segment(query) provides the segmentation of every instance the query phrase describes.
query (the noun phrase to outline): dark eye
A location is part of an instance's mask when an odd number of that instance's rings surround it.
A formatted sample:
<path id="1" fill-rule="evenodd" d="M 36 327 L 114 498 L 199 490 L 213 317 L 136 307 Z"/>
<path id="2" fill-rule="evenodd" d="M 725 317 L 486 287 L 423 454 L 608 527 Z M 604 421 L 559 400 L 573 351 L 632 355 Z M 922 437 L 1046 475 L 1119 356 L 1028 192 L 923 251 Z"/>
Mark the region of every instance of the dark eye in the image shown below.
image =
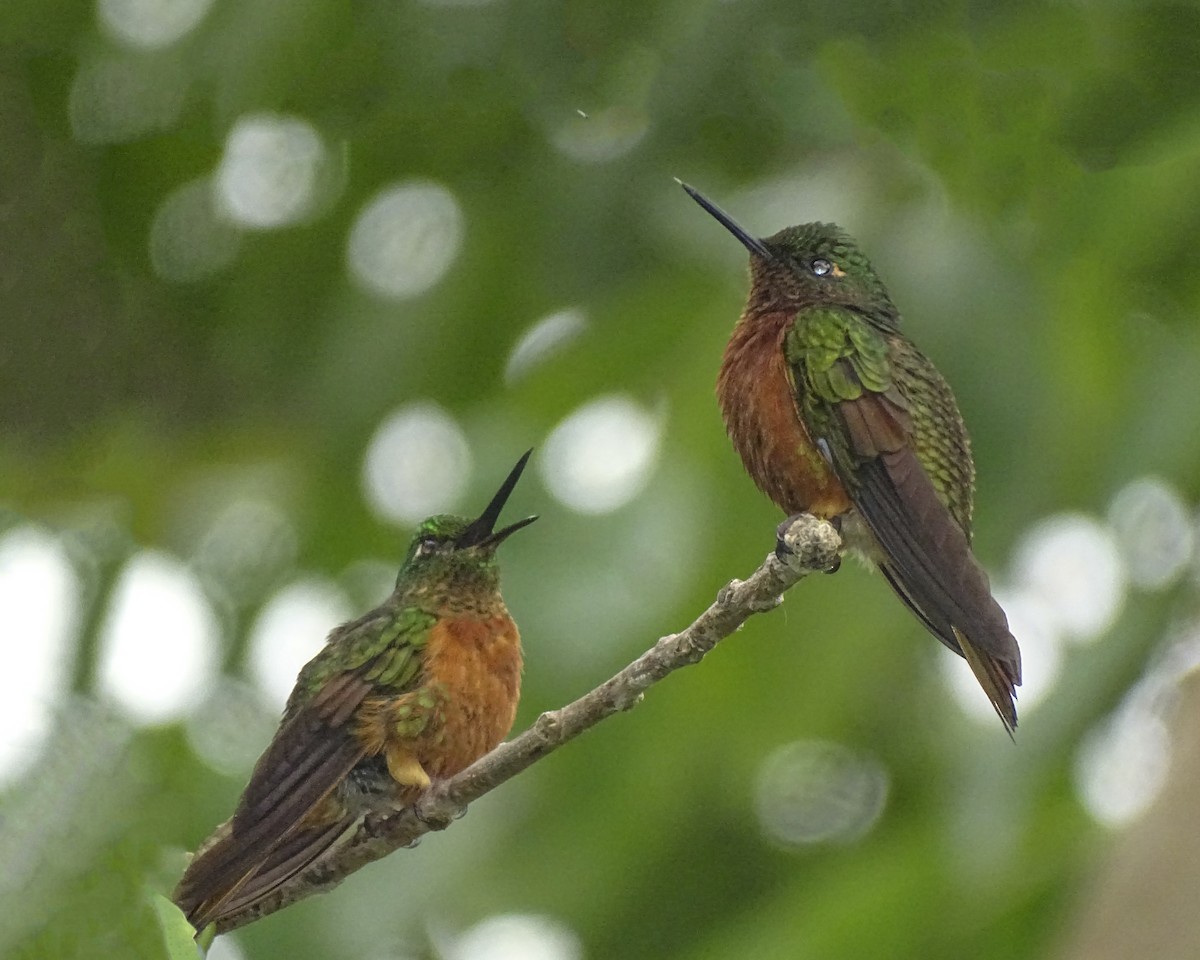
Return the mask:
<path id="1" fill-rule="evenodd" d="M 431 554 L 436 551 L 439 545 L 439 541 L 432 537 L 427 537 L 420 540 L 417 547 L 417 556 L 426 556 Z"/>
<path id="2" fill-rule="evenodd" d="M 823 277 L 829 275 L 833 270 L 833 264 L 828 260 L 821 258 L 817 258 L 812 261 L 810 267 L 812 271 L 815 275 Z"/>

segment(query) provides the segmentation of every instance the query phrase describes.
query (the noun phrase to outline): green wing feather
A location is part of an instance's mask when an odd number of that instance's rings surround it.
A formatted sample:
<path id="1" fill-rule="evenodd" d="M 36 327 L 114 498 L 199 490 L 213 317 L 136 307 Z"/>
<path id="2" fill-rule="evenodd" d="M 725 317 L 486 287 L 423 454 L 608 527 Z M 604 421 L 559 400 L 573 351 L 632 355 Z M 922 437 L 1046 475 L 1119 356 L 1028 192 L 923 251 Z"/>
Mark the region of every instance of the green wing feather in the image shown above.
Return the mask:
<path id="1" fill-rule="evenodd" d="M 796 391 L 797 410 L 814 440 L 823 447 L 846 491 L 878 544 L 880 568 L 897 594 L 935 636 L 966 658 L 1008 730 L 1016 726 L 1015 687 L 1020 681 L 1020 653 L 1001 608 L 992 597 L 987 577 L 969 550 L 973 500 L 973 470 L 967 436 L 950 389 L 935 368 L 905 340 L 872 324 L 866 316 L 848 308 L 824 307 L 801 311 L 784 341 Z"/>
<path id="2" fill-rule="evenodd" d="M 354 731 L 353 717 L 366 697 L 380 693 L 400 694 L 418 684 L 422 651 L 434 622 L 433 616 L 412 608 L 395 609 L 385 605 L 333 631 L 326 646 L 302 670 L 288 702 L 280 728 L 256 766 L 231 821 L 195 854 L 173 897 L 198 930 L 254 903 L 314 861 L 354 824 L 360 811 L 344 809 L 341 804 L 322 805 L 366 754 Z"/>

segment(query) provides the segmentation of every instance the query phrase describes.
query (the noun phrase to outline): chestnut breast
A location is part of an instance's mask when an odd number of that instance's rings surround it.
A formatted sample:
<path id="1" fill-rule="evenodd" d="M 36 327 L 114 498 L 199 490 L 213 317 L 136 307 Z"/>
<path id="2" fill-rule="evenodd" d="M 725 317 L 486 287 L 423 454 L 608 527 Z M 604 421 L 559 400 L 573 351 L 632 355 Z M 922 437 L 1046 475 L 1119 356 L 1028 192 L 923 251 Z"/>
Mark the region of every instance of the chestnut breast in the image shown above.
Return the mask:
<path id="1" fill-rule="evenodd" d="M 751 317 L 745 316 L 738 322 L 726 348 L 717 384 L 717 395 L 728 433 L 748 472 L 759 488 L 788 515 L 805 511 L 826 519 L 847 512 L 852 505 L 841 483 L 821 452 L 815 447 L 801 419 L 786 364 L 783 340 L 794 318 L 786 313 L 772 313 Z"/>
<path id="2" fill-rule="evenodd" d="M 505 610 L 484 616 L 444 616 L 432 629 L 426 648 L 423 686 L 438 690 L 442 720 L 413 746 L 418 759 L 431 777 L 452 777 L 498 744 L 512 728 L 519 699 L 522 658 L 518 629 Z"/>

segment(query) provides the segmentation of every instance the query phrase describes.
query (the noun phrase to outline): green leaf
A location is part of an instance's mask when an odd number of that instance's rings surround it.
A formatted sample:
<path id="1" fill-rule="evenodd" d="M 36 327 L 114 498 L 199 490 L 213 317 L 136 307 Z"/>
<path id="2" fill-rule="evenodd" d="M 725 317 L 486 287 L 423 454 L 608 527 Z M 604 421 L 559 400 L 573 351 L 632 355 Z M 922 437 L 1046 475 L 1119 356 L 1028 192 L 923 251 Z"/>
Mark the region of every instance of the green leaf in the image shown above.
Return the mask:
<path id="1" fill-rule="evenodd" d="M 160 921 L 168 960 L 194 960 L 202 954 L 195 941 L 196 931 L 176 905 L 162 894 L 152 893 L 150 898 Z"/>

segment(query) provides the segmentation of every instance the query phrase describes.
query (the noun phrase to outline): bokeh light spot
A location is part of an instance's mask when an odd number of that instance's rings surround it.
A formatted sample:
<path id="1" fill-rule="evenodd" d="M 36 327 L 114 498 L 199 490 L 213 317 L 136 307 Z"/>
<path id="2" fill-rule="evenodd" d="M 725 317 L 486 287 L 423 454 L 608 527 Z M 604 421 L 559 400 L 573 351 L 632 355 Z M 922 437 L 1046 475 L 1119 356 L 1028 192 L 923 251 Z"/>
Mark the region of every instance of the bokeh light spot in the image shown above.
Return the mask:
<path id="1" fill-rule="evenodd" d="M 1108 517 L 1116 536 L 1131 582 L 1142 589 L 1161 589 L 1171 584 L 1188 564 L 1193 554 L 1195 533 L 1188 508 L 1175 488 L 1158 478 L 1146 477 L 1134 481 L 1117 493 L 1110 506 Z"/>
<path id="2" fill-rule="evenodd" d="M 583 951 L 580 939 L 571 929 L 561 922 L 545 916 L 510 914 L 488 918 L 469 929 L 445 946 L 447 960 L 582 960 Z"/>
<path id="3" fill-rule="evenodd" d="M 704 520 L 711 506 L 705 478 L 685 464 L 663 464 L 663 474 L 625 509 L 597 523 L 582 519 L 570 524 L 574 531 L 557 524 L 535 534 L 549 539 L 543 548 L 554 555 L 571 554 L 571 563 L 553 563 L 530 574 L 524 565 L 504 563 L 505 584 L 523 593 L 540 597 L 537 605 L 522 607 L 521 626 L 532 636 L 560 632 L 557 643 L 543 645 L 536 659 L 540 669 L 550 668 L 560 680 L 584 682 L 629 651 L 629 638 L 658 629 L 663 621 L 702 582 L 704 565 L 699 559 L 708 556 L 712 547 Z M 579 550 L 580 538 L 586 539 L 587 549 Z M 561 631 L 561 623 L 571 623 L 571 630 Z"/>
<path id="4" fill-rule="evenodd" d="M 75 630 L 79 599 L 79 580 L 58 539 L 34 526 L 22 526 L 0 537 L 0 637 L 4 637 L 5 665 L 0 678 L 0 786 L 19 777 L 33 761 L 48 732 L 54 708 L 66 685 L 68 642 Z"/>
<path id="5" fill-rule="evenodd" d="M 569 308 L 551 314 L 534 323 L 521 337 L 513 349 L 506 364 L 504 377 L 506 384 L 511 386 L 522 378 L 534 368 L 560 352 L 587 328 L 586 314 L 576 308 Z"/>
<path id="6" fill-rule="evenodd" d="M 403 407 L 391 414 L 377 429 L 368 446 L 364 466 L 364 485 L 368 503 L 383 518 L 406 525 L 416 525 L 430 515 L 450 510 L 466 489 L 472 464 L 471 452 L 465 435 L 455 420 L 438 405 L 426 402 L 417 402 Z"/>
<path id="7" fill-rule="evenodd" d="M 83 62 L 73 80 L 68 97 L 68 116 L 73 136 L 80 142 L 92 144 L 125 143 L 167 129 L 175 123 L 183 107 L 188 80 L 179 63 L 158 58 L 152 63 L 131 55 L 100 57 Z"/>
<path id="8" fill-rule="evenodd" d="M 541 465 L 547 487 L 554 496 L 570 508 L 582 513 L 598 514 L 612 511 L 626 504 L 640 492 L 653 474 L 659 451 L 662 420 L 627 396 L 611 395 L 598 398 L 577 409 L 556 426 L 547 439 Z"/>
<path id="9" fill-rule="evenodd" d="M 458 255 L 463 235 L 463 218 L 457 201 L 445 187 L 429 181 L 414 181 L 387 188 L 368 201 L 354 223 L 348 240 L 347 258 L 352 274 L 368 289 L 387 298 L 400 299 L 414 297 L 426 291 L 440 280 Z"/>
<path id="10" fill-rule="evenodd" d="M 1165 783 L 1170 764 L 1170 741 L 1167 729 L 1160 715 L 1132 699 L 1087 735 L 1077 756 L 1075 772 L 1076 786 L 1085 809 L 1099 822 L 1114 827 L 1126 824 L 1136 819 L 1155 799 Z"/>
<path id="11" fill-rule="evenodd" d="M 68 908 L 75 917 L 100 915 L 89 911 L 97 893 L 113 905 L 114 899 L 99 887 L 112 885 L 114 891 L 135 889 L 123 884 L 145 868 L 146 860 L 118 843 L 127 836 L 147 795 L 161 801 L 163 795 L 154 791 L 146 767 L 137 768 L 131 758 L 129 725 L 89 697 L 66 690 L 56 703 L 52 748 L 42 752 L 35 774 L 4 795 L 0 834 L 0 956 L 46 959 L 82 954 L 92 956 L 137 955 L 144 951 L 99 947 L 94 936 L 84 936 L 97 950 L 67 944 L 52 932 L 49 942 L 43 938 L 68 892 L 86 890 L 83 903 L 74 900 Z M 123 909 L 117 905 L 110 918 Z"/>
<path id="12" fill-rule="evenodd" d="M 279 722 L 278 703 L 272 701 L 268 710 L 260 691 L 250 684 L 238 678 L 222 677 L 214 685 L 212 692 L 187 720 L 186 733 L 192 749 L 213 769 L 230 776 L 243 775 L 249 771 L 268 743 Z"/>
<path id="13" fill-rule="evenodd" d="M 272 707 L 282 709 L 302 667 L 323 647 L 328 633 L 353 615 L 346 595 L 334 584 L 314 577 L 293 583 L 281 589 L 267 602 L 251 629 L 249 663 L 251 675 Z"/>
<path id="14" fill-rule="evenodd" d="M 577 113 L 566 118 L 552 135 L 552 142 L 559 151 L 574 160 L 589 163 L 601 163 L 613 160 L 630 152 L 642 141 L 649 129 L 649 119 L 643 110 L 619 106 L 588 114 Z"/>
<path id="15" fill-rule="evenodd" d="M 874 825 L 885 807 L 889 784 L 887 772 L 877 760 L 834 743 L 814 740 L 794 742 L 777 749 L 765 761 L 758 777 L 756 803 L 760 825 L 769 838 L 784 846 L 796 846 L 827 842 L 851 842 L 864 836 Z"/>
<path id="16" fill-rule="evenodd" d="M 1095 639 L 1108 629 L 1122 608 L 1125 594 L 1125 574 L 1116 539 L 1110 529 L 1090 517 L 1078 514 L 1064 514 L 1045 519 L 1028 531 L 1017 546 L 1013 566 L 1015 584 L 1040 599 L 1049 617 L 1065 639 L 1085 642 Z"/>
<path id="17" fill-rule="evenodd" d="M 114 38 L 133 47 L 144 49 L 162 48 L 176 42 L 198 25 L 212 5 L 212 0 L 99 0 L 98 13 L 101 24 Z"/>
<path id="18" fill-rule="evenodd" d="M 240 246 L 241 234 L 236 228 L 218 214 L 214 200 L 212 182 L 207 177 L 185 183 L 165 198 L 154 215 L 150 229 L 149 248 L 151 264 L 156 273 L 165 280 L 179 282 L 194 282 L 212 276 L 233 262 Z"/>
<path id="19" fill-rule="evenodd" d="M 208 693 L 218 660 L 219 629 L 216 618 L 195 574 L 178 560 L 160 552 L 143 551 L 127 562 L 115 585 L 101 631 L 101 651 L 98 671 L 100 688 L 137 723 L 163 723 L 185 715 Z"/>
<path id="20" fill-rule="evenodd" d="M 238 942 L 232 934 L 227 933 L 215 939 L 204 954 L 205 960 L 245 960 L 246 955 Z"/>
<path id="21" fill-rule="evenodd" d="M 219 210 L 234 223 L 250 229 L 271 229 L 294 223 L 304 217 L 313 207 L 319 176 L 326 161 L 325 148 L 317 131 L 304 119 L 272 114 L 256 114 L 240 118 L 227 136 L 223 154 L 214 176 L 214 186 Z"/>
<path id="22" fill-rule="evenodd" d="M 268 589 L 276 584 L 295 562 L 298 547 L 296 534 L 286 513 L 276 504 L 265 499 L 237 498 L 228 503 L 215 517 L 202 536 L 192 559 L 193 565 L 210 581 L 219 584 L 239 605 L 258 601 Z"/>

